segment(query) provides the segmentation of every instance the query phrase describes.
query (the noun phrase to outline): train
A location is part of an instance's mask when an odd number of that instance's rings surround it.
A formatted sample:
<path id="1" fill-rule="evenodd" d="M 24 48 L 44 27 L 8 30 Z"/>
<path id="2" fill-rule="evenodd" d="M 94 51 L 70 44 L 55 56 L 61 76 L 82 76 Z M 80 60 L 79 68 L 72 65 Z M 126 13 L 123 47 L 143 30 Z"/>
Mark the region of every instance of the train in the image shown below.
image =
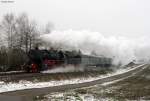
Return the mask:
<path id="1" fill-rule="evenodd" d="M 26 63 L 25 68 L 26 72 L 39 72 L 50 69 L 57 68 L 60 66 L 64 66 L 71 65 L 76 66 L 74 67 L 79 68 L 80 66 L 85 67 L 95 66 L 96 67 L 106 67 L 106 68 L 111 66 L 112 64 L 112 60 L 113 59 L 102 56 L 95 56 L 82 54 L 80 51 L 70 51 L 56 50 L 50 49 L 52 50 L 40 49 L 33 49 L 29 51 L 28 55 L 29 61 Z"/>

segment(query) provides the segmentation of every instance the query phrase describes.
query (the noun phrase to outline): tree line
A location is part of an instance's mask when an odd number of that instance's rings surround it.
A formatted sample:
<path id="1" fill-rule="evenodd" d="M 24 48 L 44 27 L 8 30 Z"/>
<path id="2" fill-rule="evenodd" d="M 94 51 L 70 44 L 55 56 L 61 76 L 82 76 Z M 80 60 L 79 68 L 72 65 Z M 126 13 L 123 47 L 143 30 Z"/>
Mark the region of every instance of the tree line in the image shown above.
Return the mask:
<path id="1" fill-rule="evenodd" d="M 52 24 L 48 22 L 45 26 L 43 31 L 42 32 L 36 21 L 31 20 L 26 13 L 23 13 L 17 16 L 15 14 L 11 13 L 7 14 L 5 14 L 0 22 L 0 71 L 18 70 L 22 68 L 20 66 L 27 61 L 27 57 L 26 52 L 27 54 L 29 50 L 42 43 L 43 42 L 39 39 L 39 35 L 42 33 L 49 33 L 51 32 Z"/>

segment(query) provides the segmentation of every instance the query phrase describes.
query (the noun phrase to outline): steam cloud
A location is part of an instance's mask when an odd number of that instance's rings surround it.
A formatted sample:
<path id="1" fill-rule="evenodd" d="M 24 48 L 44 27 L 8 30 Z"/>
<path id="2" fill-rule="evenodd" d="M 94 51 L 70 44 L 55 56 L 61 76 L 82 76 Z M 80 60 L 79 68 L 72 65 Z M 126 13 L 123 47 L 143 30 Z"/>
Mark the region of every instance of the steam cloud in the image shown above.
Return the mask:
<path id="1" fill-rule="evenodd" d="M 41 72 L 44 73 L 64 73 L 67 72 L 65 73 L 70 72 L 75 72 L 76 70 L 76 72 L 80 71 L 84 71 L 84 67 L 81 67 L 79 68 L 72 65 L 68 66 L 70 65 L 66 66 L 62 67 L 63 66 L 55 68 L 49 70 L 43 71 Z"/>
<path id="2" fill-rule="evenodd" d="M 114 65 L 115 64 L 121 63 L 124 65 L 134 60 L 139 61 L 145 62 L 149 62 L 150 58 L 150 54 L 149 49 L 150 51 L 150 45 L 148 39 L 149 38 L 143 37 L 139 39 L 133 39 L 125 37 L 117 36 L 119 37 L 112 36 L 106 37 L 100 33 L 99 32 L 95 32 L 87 31 L 86 30 L 80 31 L 67 30 L 65 31 L 53 31 L 53 32 L 49 34 L 45 34 L 41 36 L 41 39 L 46 42 L 49 47 L 53 47 L 60 48 L 67 50 L 71 50 L 73 49 L 80 50 L 85 54 L 90 54 L 93 52 L 97 54 L 97 55 L 101 55 L 107 57 L 113 58 Z"/>

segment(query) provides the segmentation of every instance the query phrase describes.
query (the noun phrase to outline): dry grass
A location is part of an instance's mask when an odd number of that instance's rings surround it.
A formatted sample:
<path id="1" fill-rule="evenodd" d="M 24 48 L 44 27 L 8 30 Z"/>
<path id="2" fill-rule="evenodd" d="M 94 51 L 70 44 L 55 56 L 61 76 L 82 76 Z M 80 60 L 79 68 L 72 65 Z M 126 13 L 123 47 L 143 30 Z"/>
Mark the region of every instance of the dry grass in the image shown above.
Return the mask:
<path id="1" fill-rule="evenodd" d="M 84 94 L 89 93 L 94 95 L 92 96 L 96 96 L 95 97 L 100 99 L 101 98 L 113 98 L 120 101 L 120 100 L 122 101 L 123 99 L 123 101 L 128 99 L 129 100 L 142 100 L 140 99 L 146 100 L 150 100 L 150 69 L 145 69 L 144 71 L 136 75 L 122 81 L 120 81 L 111 85 L 105 86 L 98 85 L 94 87 L 92 87 L 85 89 L 79 89 L 75 91 L 81 94 Z"/>

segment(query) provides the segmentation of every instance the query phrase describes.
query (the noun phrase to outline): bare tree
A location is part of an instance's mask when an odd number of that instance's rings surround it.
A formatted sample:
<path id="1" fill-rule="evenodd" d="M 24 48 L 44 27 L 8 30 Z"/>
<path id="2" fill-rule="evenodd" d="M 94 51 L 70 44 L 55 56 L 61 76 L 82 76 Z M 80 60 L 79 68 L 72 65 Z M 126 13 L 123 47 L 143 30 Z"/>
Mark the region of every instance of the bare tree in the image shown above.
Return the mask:
<path id="1" fill-rule="evenodd" d="M 9 49 L 13 48 L 13 44 L 15 40 L 13 39 L 14 37 L 15 32 L 16 34 L 16 21 L 15 17 L 11 12 L 10 14 L 6 14 L 3 18 L 2 25 L 3 31 L 5 34 L 6 39 L 8 43 L 8 47 Z"/>
<path id="2" fill-rule="evenodd" d="M 35 43 L 36 45 L 36 39 L 38 38 L 38 34 L 39 32 L 37 28 L 37 24 L 33 21 L 30 21 L 27 15 L 27 14 L 24 13 L 20 15 L 17 20 L 18 27 L 17 30 L 18 28 L 19 41 L 19 45 L 20 47 L 25 49 L 26 53 L 27 52 L 34 46 Z"/>
<path id="3" fill-rule="evenodd" d="M 11 60 L 12 50 L 16 40 L 14 39 L 15 37 L 14 36 L 16 32 L 16 19 L 14 15 L 14 14 L 11 13 L 9 14 L 4 15 L 1 26 L 4 34 L 4 36 L 6 40 L 8 49 L 7 52 L 7 65 L 10 66 L 11 64 Z"/>
<path id="4" fill-rule="evenodd" d="M 41 41 L 39 37 L 40 33 L 39 35 L 40 31 L 39 32 L 38 27 L 35 21 L 30 20 L 27 14 L 23 13 L 21 15 L 17 16 L 13 15 L 15 14 L 10 13 L 5 15 L 4 16 L 1 23 L 0 22 L 0 67 L 4 67 L 1 65 L 6 65 L 6 67 L 10 67 L 11 69 L 15 70 L 17 66 L 20 67 L 20 65 L 25 61 L 23 60 L 27 59 L 25 52 L 26 53 L 32 48 L 37 45 L 41 45 Z M 50 33 L 53 27 L 51 26 L 54 26 L 50 23 L 47 23 L 46 28 L 45 26 L 45 31 L 46 33 Z M 1 47 L 5 45 L 5 51 L 3 51 L 4 49 L 2 48 Z M 1 40 L 1 38 L 3 39 L 5 40 Z M 3 43 L 7 43 L 7 45 L 5 44 Z"/>
<path id="5" fill-rule="evenodd" d="M 6 48 L 6 53 L 5 57 L 1 51 L 0 54 L 0 65 L 4 63 L 2 60 L 6 60 L 5 63 L 7 63 L 7 67 L 10 67 L 12 69 L 14 67 L 18 66 L 23 62 L 23 58 L 25 54 L 24 51 L 27 53 L 37 42 L 38 38 L 38 34 L 39 32 L 36 23 L 30 20 L 29 19 L 27 15 L 27 14 L 24 13 L 18 16 L 18 17 L 11 13 L 12 14 L 8 14 L 4 15 L 3 19 L 0 25 L 1 28 L 0 28 L 4 34 L 5 39 L 7 43 Z M 0 33 L 0 35 L 2 38 L 3 36 Z M 1 42 L 3 46 L 3 44 L 1 41 L 0 44 Z"/>
<path id="6" fill-rule="evenodd" d="M 51 32 L 54 28 L 54 27 L 53 23 L 49 22 L 48 22 L 45 27 L 44 33 L 47 34 L 51 33 Z"/>

